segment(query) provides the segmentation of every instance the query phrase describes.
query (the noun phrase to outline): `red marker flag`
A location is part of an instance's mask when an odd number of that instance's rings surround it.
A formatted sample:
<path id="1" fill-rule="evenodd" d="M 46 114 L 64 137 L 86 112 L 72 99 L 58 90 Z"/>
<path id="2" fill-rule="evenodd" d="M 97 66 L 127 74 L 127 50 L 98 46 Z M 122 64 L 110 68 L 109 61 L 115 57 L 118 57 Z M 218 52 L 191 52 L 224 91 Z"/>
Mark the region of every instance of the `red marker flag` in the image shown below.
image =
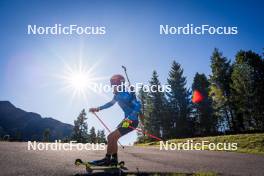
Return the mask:
<path id="1" fill-rule="evenodd" d="M 203 99 L 204 98 L 201 93 L 197 90 L 194 90 L 192 100 L 193 103 L 200 103 Z"/>

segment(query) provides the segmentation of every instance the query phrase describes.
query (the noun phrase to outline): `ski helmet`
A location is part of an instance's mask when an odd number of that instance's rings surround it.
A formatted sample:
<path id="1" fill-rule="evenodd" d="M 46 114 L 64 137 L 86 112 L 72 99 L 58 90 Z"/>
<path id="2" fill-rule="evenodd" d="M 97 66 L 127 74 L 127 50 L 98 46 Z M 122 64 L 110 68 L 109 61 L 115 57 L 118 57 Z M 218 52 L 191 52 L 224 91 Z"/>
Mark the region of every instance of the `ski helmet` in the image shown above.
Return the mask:
<path id="1" fill-rule="evenodd" d="M 123 84 L 121 83 L 125 83 L 125 79 L 122 75 L 118 74 L 114 75 L 113 75 L 110 80 L 111 85 L 113 86 L 114 85 L 118 85 L 116 86 Z"/>

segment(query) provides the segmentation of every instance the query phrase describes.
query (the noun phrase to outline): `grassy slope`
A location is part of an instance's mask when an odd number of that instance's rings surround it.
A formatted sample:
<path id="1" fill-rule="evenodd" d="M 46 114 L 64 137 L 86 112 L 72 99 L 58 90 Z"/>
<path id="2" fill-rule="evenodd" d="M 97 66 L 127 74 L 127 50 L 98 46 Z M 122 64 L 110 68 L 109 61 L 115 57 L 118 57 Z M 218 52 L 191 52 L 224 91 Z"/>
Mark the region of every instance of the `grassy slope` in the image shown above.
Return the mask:
<path id="1" fill-rule="evenodd" d="M 187 141 L 188 140 L 193 140 L 194 143 L 204 141 L 209 141 L 212 143 L 229 143 L 227 142 L 233 143 L 237 143 L 238 149 L 234 152 L 251 153 L 260 154 L 264 154 L 264 133 L 258 133 L 256 134 L 249 134 L 229 135 L 218 136 L 208 137 L 189 138 L 181 139 L 175 139 L 169 140 L 169 142 L 178 143 L 182 143 Z M 159 146 L 159 142 L 150 142 L 152 143 L 138 144 L 136 145 L 140 146 Z"/>

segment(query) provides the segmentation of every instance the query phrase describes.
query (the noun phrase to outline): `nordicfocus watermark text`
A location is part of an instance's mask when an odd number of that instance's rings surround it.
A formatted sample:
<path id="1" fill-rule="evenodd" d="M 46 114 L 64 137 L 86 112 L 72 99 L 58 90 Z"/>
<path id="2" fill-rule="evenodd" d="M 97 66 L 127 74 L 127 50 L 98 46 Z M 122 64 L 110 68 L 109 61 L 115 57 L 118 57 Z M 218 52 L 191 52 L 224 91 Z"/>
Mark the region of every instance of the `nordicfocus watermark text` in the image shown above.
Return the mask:
<path id="1" fill-rule="evenodd" d="M 161 141 L 160 142 L 160 150 L 210 150 L 215 151 L 213 150 L 222 151 L 236 151 L 238 147 L 236 146 L 239 144 L 235 143 L 211 143 L 208 141 L 195 142 L 192 140 L 188 140 L 185 142 L 177 143 L 166 141 L 167 142 Z"/>
<path id="2" fill-rule="evenodd" d="M 238 34 L 238 27 L 234 26 L 214 26 L 206 24 L 198 26 L 196 26 L 193 24 L 188 24 L 185 26 L 176 26 L 164 25 L 160 25 L 160 35 L 207 35 L 205 34 L 212 35 L 234 35 Z"/>
<path id="3" fill-rule="evenodd" d="M 27 34 L 30 35 L 70 35 L 74 34 L 81 35 L 102 35 L 106 34 L 106 27 L 104 26 L 81 26 L 74 24 L 66 26 L 64 26 L 60 24 L 55 24 L 52 26 L 46 26 L 28 25 L 27 28 Z"/>
<path id="4" fill-rule="evenodd" d="M 41 151 L 48 150 L 60 151 L 61 150 L 65 151 L 76 150 L 105 150 L 106 148 L 106 144 L 104 143 L 76 143 L 76 141 L 71 141 L 68 143 L 61 143 L 61 141 L 56 139 L 54 143 L 47 143 L 39 142 L 33 141 L 35 142 L 29 141 L 28 142 L 27 149 L 30 150 L 37 150 Z"/>
<path id="5" fill-rule="evenodd" d="M 186 142 L 177 143 L 166 141 L 160 141 L 160 144 L 159 149 L 162 150 L 172 150 L 170 151 L 179 150 L 209 150 L 216 151 L 214 150 L 221 151 L 236 151 L 238 147 L 238 143 L 211 143 L 208 141 L 195 142 L 192 140 L 186 140 Z M 71 141 L 68 143 L 63 143 L 59 140 L 55 140 L 55 142 L 51 143 L 36 142 L 28 141 L 27 150 L 42 151 L 48 150 L 57 151 L 63 151 L 80 150 L 78 151 L 85 150 L 105 150 L 106 148 L 106 144 L 104 143 L 76 143 L 76 141 Z"/>
<path id="6" fill-rule="evenodd" d="M 171 92 L 171 85 L 146 85 L 142 83 L 137 83 L 133 85 L 128 85 L 128 83 L 126 83 L 119 85 L 112 85 L 114 86 L 98 83 L 89 83 L 87 86 L 87 87 L 95 92 L 102 93 L 102 92 L 106 93 L 115 91 L 118 92 L 122 92 L 126 91 L 133 92 L 138 92 L 141 90 L 144 92 Z"/>

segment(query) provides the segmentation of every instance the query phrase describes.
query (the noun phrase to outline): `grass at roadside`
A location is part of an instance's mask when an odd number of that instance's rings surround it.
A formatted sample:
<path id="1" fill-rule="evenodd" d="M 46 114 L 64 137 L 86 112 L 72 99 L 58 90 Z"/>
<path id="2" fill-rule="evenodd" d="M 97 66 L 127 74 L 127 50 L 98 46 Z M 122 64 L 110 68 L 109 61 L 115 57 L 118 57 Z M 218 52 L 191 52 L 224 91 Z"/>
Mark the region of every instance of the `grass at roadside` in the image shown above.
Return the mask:
<path id="1" fill-rule="evenodd" d="M 260 154 L 264 154 L 264 133 L 257 133 L 255 134 L 248 134 L 228 135 L 217 136 L 207 137 L 188 138 L 182 139 L 173 139 L 168 141 L 168 143 L 186 143 L 188 139 L 189 140 L 193 140 L 193 143 L 200 143 L 203 141 L 208 141 L 215 144 L 220 143 L 237 143 L 237 150 L 233 151 L 234 152 L 249 153 Z M 158 146 L 161 144 L 158 142 L 149 142 L 151 143 L 136 144 L 139 146 Z M 205 146 L 205 150 L 208 150 L 207 146 L 206 148 Z"/>

